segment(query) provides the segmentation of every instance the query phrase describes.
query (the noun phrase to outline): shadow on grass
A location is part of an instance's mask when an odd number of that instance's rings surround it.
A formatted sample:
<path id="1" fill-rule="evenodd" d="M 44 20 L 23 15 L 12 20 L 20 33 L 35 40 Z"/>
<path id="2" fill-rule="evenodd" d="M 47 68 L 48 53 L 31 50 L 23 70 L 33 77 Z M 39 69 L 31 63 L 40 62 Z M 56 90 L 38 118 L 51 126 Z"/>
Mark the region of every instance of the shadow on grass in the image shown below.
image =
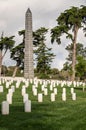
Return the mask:
<path id="1" fill-rule="evenodd" d="M 82 90 L 84 89 L 80 88 L 77 87 L 73 89 L 77 90 L 84 91 Z"/>
<path id="2" fill-rule="evenodd" d="M 24 107 L 23 105 L 19 106 L 10 106 L 10 114 L 8 115 L 1 115 L 1 112 L 0 115 L 0 130 L 29 130 L 27 129 L 34 130 L 48 130 L 46 129 L 52 130 L 53 128 L 52 122 L 55 117 L 55 114 L 51 113 L 47 113 L 49 112 L 43 109 L 45 107 L 46 109 L 47 105 L 48 104 L 33 104 L 32 111 L 31 113 L 25 113 L 24 111 Z M 58 126 L 62 124 L 58 123 Z M 54 125 L 54 130 L 55 128 L 55 123 Z"/>

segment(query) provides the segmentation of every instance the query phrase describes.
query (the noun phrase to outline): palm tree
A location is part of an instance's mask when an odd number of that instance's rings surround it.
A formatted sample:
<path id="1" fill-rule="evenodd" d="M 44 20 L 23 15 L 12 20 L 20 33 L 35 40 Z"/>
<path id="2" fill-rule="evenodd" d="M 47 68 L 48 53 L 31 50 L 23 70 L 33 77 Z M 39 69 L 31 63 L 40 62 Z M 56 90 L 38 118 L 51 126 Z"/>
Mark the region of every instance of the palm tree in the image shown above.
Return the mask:
<path id="1" fill-rule="evenodd" d="M 76 49 L 77 37 L 79 29 L 81 29 L 82 28 L 85 33 L 86 31 L 86 26 L 85 28 L 86 24 L 86 6 L 81 6 L 80 8 L 76 7 L 72 7 L 71 9 L 66 10 L 62 13 L 61 14 L 57 19 L 58 26 L 54 27 L 51 31 L 51 41 L 52 43 L 56 40 L 57 43 L 60 44 L 61 44 L 61 36 L 64 34 L 66 34 L 66 38 L 68 38 L 72 41 L 73 45 L 73 49 L 72 62 L 72 81 L 76 80 L 75 79 L 75 72 L 76 56 Z M 86 37 L 86 34 L 85 35 Z"/>

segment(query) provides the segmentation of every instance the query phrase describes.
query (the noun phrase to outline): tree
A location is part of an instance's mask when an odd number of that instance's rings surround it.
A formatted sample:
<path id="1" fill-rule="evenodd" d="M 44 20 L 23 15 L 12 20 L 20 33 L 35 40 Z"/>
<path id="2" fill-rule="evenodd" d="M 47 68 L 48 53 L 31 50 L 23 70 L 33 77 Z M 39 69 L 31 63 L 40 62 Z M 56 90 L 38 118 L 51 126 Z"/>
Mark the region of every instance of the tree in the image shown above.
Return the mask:
<path id="1" fill-rule="evenodd" d="M 8 50 L 11 50 L 15 43 L 14 39 L 13 41 L 14 36 L 6 37 L 3 36 L 3 33 L 2 33 L 0 41 L 0 75 L 1 77 L 1 73 L 2 63 L 3 59 L 6 54 Z"/>
<path id="2" fill-rule="evenodd" d="M 63 67 L 63 70 L 65 70 L 69 73 L 69 77 L 72 73 L 72 62 L 73 48 L 73 44 L 71 44 L 67 46 L 66 49 L 69 53 L 67 58 L 65 59 L 68 60 L 64 63 Z M 77 59 L 78 61 L 77 57 L 80 57 L 78 56 L 85 58 L 86 58 L 86 47 L 82 46 L 84 45 L 80 43 L 77 43 L 76 46 L 76 64 L 78 62 Z M 76 77 L 77 75 L 78 69 L 76 69 Z M 79 75 L 78 74 L 78 76 L 79 76 Z"/>
<path id="3" fill-rule="evenodd" d="M 86 22 L 86 6 L 81 6 L 80 8 L 76 7 L 73 7 L 67 10 L 66 10 L 62 13 L 61 14 L 57 19 L 57 21 L 58 25 L 52 29 L 51 30 L 51 41 L 52 43 L 56 40 L 57 43 L 60 44 L 61 44 L 61 36 L 64 34 L 66 34 L 66 38 L 68 38 L 72 41 L 73 45 L 73 49 L 72 64 L 72 81 L 76 80 L 75 79 L 75 73 L 76 57 L 76 50 L 77 36 L 79 29 L 81 29 L 82 28 L 84 33 L 85 31 L 86 33 L 86 26 L 85 28 Z M 85 35 L 86 37 L 86 34 Z"/>
<path id="4" fill-rule="evenodd" d="M 13 49 L 12 47 L 11 54 L 11 58 L 16 61 L 16 66 L 13 73 L 13 77 L 15 77 L 16 74 L 19 67 L 21 67 L 23 70 L 24 64 L 24 49 L 25 45 L 24 47 L 25 43 L 25 30 L 21 30 L 23 31 L 19 31 L 18 33 L 20 36 L 23 35 L 23 38 L 22 43 L 21 43 L 15 47 Z"/>
<path id="5" fill-rule="evenodd" d="M 80 76 L 81 81 L 83 79 L 86 79 L 86 58 L 85 58 L 82 56 L 78 56 L 77 59 L 76 70 L 76 74 L 79 78 Z"/>
<path id="6" fill-rule="evenodd" d="M 22 30 L 18 32 L 19 36 L 23 36 L 22 41 L 23 42 L 19 44 L 11 50 L 11 59 L 15 60 L 16 62 L 16 66 L 13 73 L 13 77 L 15 77 L 16 74 L 19 67 L 21 67 L 21 69 L 24 69 L 24 55 L 25 41 L 25 30 Z M 37 46 L 38 44 L 36 39 L 38 39 L 39 38 L 37 34 L 34 32 L 33 33 L 33 42 L 34 46 Z"/>
<path id="7" fill-rule="evenodd" d="M 65 79 L 70 80 L 71 80 L 72 70 L 71 62 L 70 64 L 67 60 L 63 65 L 63 67 L 61 71 L 61 72 L 65 72 L 67 75 Z"/>
<path id="8" fill-rule="evenodd" d="M 51 48 L 48 48 L 45 43 L 46 39 L 45 36 L 48 31 L 49 30 L 43 27 L 41 27 L 41 28 L 35 31 L 34 36 L 34 41 L 36 46 L 37 44 L 37 49 L 35 50 L 35 54 L 37 57 L 36 56 L 37 66 L 37 72 L 43 74 L 44 74 L 45 77 L 48 73 L 50 69 L 50 63 L 52 62 L 52 58 L 53 59 L 55 55 L 52 53 L 51 52 Z"/>
<path id="9" fill-rule="evenodd" d="M 51 48 L 48 48 L 44 42 L 46 41 L 45 36 L 48 30 L 49 29 L 46 29 L 42 27 L 42 28 L 39 29 L 34 32 L 33 33 L 33 40 L 34 50 L 35 48 L 34 52 L 37 57 L 36 59 L 37 63 L 37 72 L 40 73 L 41 73 L 41 72 L 45 74 L 45 73 L 47 74 L 50 68 L 50 63 L 51 63 L 54 56 L 53 53 L 49 52 L 51 51 Z M 19 31 L 19 35 L 23 35 L 23 39 L 22 43 L 15 47 L 11 50 L 11 58 L 16 61 L 16 66 L 13 74 L 13 78 L 15 76 L 17 71 L 18 67 L 21 67 L 21 65 L 23 69 L 24 65 L 24 55 L 25 39 L 25 30 L 21 30 L 23 31 Z"/>
<path id="10" fill-rule="evenodd" d="M 22 67 L 23 67 L 23 63 L 24 55 L 24 51 L 22 43 L 20 44 L 11 50 L 11 58 L 16 61 L 16 65 L 15 69 L 13 73 L 13 77 L 15 77 L 16 74 L 19 66 Z"/>
<path id="11" fill-rule="evenodd" d="M 77 43 L 76 46 L 76 57 L 79 56 L 81 56 L 86 57 L 86 47 L 82 46 L 84 45 L 80 43 Z M 68 52 L 69 53 L 67 58 L 66 58 L 68 62 L 72 62 L 73 48 L 73 44 L 72 43 L 65 48 Z"/>
<path id="12" fill-rule="evenodd" d="M 6 76 L 8 72 L 8 68 L 4 65 L 2 65 L 2 73 L 0 73 L 4 76 Z"/>

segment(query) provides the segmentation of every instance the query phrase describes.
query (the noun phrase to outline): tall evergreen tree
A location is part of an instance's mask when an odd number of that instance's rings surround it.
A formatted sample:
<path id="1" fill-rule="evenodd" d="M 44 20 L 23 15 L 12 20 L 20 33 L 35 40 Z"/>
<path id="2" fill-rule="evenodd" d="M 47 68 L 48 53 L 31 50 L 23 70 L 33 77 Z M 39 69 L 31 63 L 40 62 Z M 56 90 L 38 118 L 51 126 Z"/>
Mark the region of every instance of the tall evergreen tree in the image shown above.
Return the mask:
<path id="1" fill-rule="evenodd" d="M 81 56 L 86 57 L 86 47 L 82 46 L 84 45 L 80 43 L 77 43 L 76 46 L 76 57 L 79 56 Z M 68 62 L 72 62 L 73 48 L 73 43 L 72 43 L 65 48 L 68 52 L 69 53 L 67 58 L 66 58 Z"/>
<path id="2" fill-rule="evenodd" d="M 65 59 L 68 60 L 64 63 L 63 67 L 63 70 L 68 71 L 70 75 L 71 73 L 72 75 L 72 62 L 73 48 L 73 44 L 71 44 L 67 46 L 66 49 L 68 52 L 69 53 L 67 58 Z M 78 57 L 84 57 L 82 58 L 86 59 L 86 47 L 82 46 L 84 45 L 80 43 L 77 43 L 76 46 L 76 65 L 78 62 Z M 76 74 L 80 72 L 77 71 L 80 69 L 76 69 Z M 79 61 L 80 61 L 80 60 L 79 59 Z M 78 65 L 79 67 L 79 64 Z M 83 68 L 82 67 L 82 69 L 83 69 Z M 79 76 L 79 75 L 78 74 L 78 76 Z"/>
<path id="3" fill-rule="evenodd" d="M 75 73 L 76 57 L 76 50 L 77 36 L 79 29 L 81 29 L 82 28 L 85 33 L 86 31 L 86 26 L 85 28 L 86 24 L 86 6 L 81 6 L 80 8 L 76 7 L 73 7 L 67 10 L 66 10 L 62 13 L 61 14 L 57 19 L 57 21 L 58 25 L 51 30 L 51 41 L 52 43 L 56 40 L 57 43 L 60 44 L 61 44 L 61 36 L 64 34 L 66 34 L 66 38 L 68 38 L 72 41 L 73 45 L 73 49 L 72 64 L 72 81 L 76 80 L 75 79 Z M 85 35 L 86 37 L 86 34 Z"/>
<path id="4" fill-rule="evenodd" d="M 45 40 L 45 36 L 48 31 L 48 29 L 46 29 L 43 27 L 33 32 L 33 44 L 35 49 L 34 52 L 37 57 L 36 56 L 37 66 L 37 72 L 47 74 L 50 68 L 50 63 L 51 63 L 54 56 L 52 52 L 51 54 L 51 48 L 48 48 L 45 43 L 46 39 Z M 19 31 L 19 35 L 22 35 L 23 37 L 22 43 L 18 45 L 11 50 L 11 58 L 16 61 L 16 65 L 13 75 L 15 77 L 18 67 L 22 67 L 23 69 L 24 65 L 24 55 L 25 39 L 25 30 L 21 30 L 23 31 Z"/>
<path id="5" fill-rule="evenodd" d="M 46 37 L 45 39 L 46 35 L 45 37 L 46 33 L 48 32 L 48 29 L 47 29 L 43 27 L 41 28 L 37 30 L 36 29 L 34 36 L 35 34 L 34 41 L 36 45 L 37 43 L 37 50 L 36 48 L 35 53 L 37 57 L 36 56 L 37 66 L 37 72 L 40 73 L 47 75 L 49 71 L 51 62 L 52 62 L 52 58 L 53 59 L 55 55 L 51 52 L 52 49 L 47 47 L 45 41 L 46 41 Z"/>
<path id="6" fill-rule="evenodd" d="M 19 31 L 18 33 L 20 36 L 24 36 L 23 37 L 22 43 L 18 44 L 16 47 L 12 48 L 11 53 L 11 59 L 15 60 L 16 61 L 16 65 L 15 69 L 13 73 L 13 76 L 14 78 L 16 74 L 19 67 L 21 67 L 23 70 L 24 64 L 24 49 L 25 45 L 24 47 L 25 43 L 25 30 L 21 30 L 23 31 Z"/>

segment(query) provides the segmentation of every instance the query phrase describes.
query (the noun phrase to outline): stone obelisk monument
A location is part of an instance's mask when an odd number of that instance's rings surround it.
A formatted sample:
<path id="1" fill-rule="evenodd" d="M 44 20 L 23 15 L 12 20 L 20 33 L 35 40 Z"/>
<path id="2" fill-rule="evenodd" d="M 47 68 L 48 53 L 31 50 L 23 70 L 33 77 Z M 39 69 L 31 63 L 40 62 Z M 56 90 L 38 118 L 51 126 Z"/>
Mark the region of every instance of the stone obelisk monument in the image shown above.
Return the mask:
<path id="1" fill-rule="evenodd" d="M 24 78 L 31 79 L 35 78 L 34 77 L 34 71 L 33 56 L 33 46 L 32 31 L 32 14 L 29 8 L 28 9 L 25 16 L 25 47 L 24 62 Z"/>

